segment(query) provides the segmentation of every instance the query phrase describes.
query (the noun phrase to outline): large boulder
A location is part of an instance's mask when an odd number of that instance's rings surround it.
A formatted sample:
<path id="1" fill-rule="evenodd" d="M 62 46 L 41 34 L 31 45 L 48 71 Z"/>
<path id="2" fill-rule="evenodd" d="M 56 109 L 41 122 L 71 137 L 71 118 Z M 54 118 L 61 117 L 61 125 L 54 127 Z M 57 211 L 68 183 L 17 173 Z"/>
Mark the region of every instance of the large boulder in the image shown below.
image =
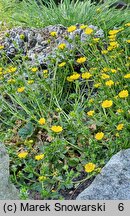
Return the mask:
<path id="1" fill-rule="evenodd" d="M 98 175 L 97 176 L 91 185 L 81 193 L 78 195 L 77 200 L 130 200 L 130 149 L 126 149 L 128 150 L 123 150 L 118 153 L 112 157 L 102 170 L 100 174 Z"/>
<path id="2" fill-rule="evenodd" d="M 7 153 L 6 152 L 4 145 L 1 142 L 0 144 L 0 200 L 14 200 L 19 199 L 18 194 L 18 192 L 14 185 L 10 183 L 9 178 L 9 157 Z"/>
<path id="3" fill-rule="evenodd" d="M 4 45 L 4 50 L 6 54 L 9 58 L 15 57 L 20 51 L 23 56 L 27 56 L 30 61 L 30 65 L 34 64 L 39 65 L 48 64 L 48 60 L 50 59 L 50 56 L 54 58 L 55 58 L 58 45 L 62 43 L 65 43 L 67 48 L 70 50 L 74 48 L 75 44 L 75 36 L 78 35 L 80 40 L 80 41 L 84 42 L 90 39 L 90 35 L 85 35 L 84 30 L 80 28 L 81 24 L 76 24 L 76 30 L 72 32 L 67 32 L 67 28 L 59 24 L 58 25 L 50 26 L 41 29 L 17 27 L 10 30 L 6 30 L 5 32 L 0 33 L 0 44 Z M 89 27 L 93 29 L 94 33 L 93 37 L 98 38 L 103 38 L 104 34 L 103 30 L 98 28 L 97 26 L 89 25 Z M 49 34 L 52 32 L 56 32 L 58 36 L 54 37 Z M 60 56 L 60 58 L 64 58 L 64 56 Z M 69 40 L 73 40 L 70 43 Z M 1 52 L 0 54 L 0 59 L 1 57 Z"/>

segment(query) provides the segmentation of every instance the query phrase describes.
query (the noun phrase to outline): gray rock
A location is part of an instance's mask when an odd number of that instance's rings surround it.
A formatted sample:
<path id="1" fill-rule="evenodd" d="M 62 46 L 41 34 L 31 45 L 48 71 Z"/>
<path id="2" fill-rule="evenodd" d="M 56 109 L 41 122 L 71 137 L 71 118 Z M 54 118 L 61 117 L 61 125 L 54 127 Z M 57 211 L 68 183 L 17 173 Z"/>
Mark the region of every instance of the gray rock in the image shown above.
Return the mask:
<path id="1" fill-rule="evenodd" d="M 14 200 L 19 199 L 18 192 L 14 185 L 10 183 L 9 178 L 9 157 L 7 153 L 6 152 L 4 145 L 1 142 L 0 145 L 0 200 Z"/>
<path id="2" fill-rule="evenodd" d="M 75 31 L 70 33 L 69 36 L 70 39 L 73 40 L 74 40 L 76 35 L 79 35 L 81 37 L 82 32 L 83 34 L 83 30 L 81 29 L 76 29 Z"/>
<path id="3" fill-rule="evenodd" d="M 103 38 L 104 37 L 104 33 L 102 29 L 100 29 L 96 31 L 95 36 L 95 37 L 99 38 Z"/>
<path id="4" fill-rule="evenodd" d="M 123 150 L 119 152 L 110 159 L 110 160 L 105 166 L 102 170 L 100 174 L 97 175 L 97 176 L 91 185 L 81 193 L 78 195 L 77 200 L 130 200 L 130 149 L 126 149 L 128 150 Z"/>
<path id="5" fill-rule="evenodd" d="M 91 27 L 92 29 L 97 31 L 98 29 L 98 27 L 93 25 L 89 25 L 90 29 Z"/>
<path id="6" fill-rule="evenodd" d="M 49 26 L 42 29 L 27 28 L 25 29 L 21 27 L 14 28 L 5 32 L 6 33 L 2 40 L 2 44 L 4 45 L 4 49 L 7 55 L 11 58 L 13 58 L 19 51 L 24 55 L 28 56 L 30 60 L 30 65 L 37 65 L 35 64 L 41 65 L 46 62 L 48 62 L 48 56 L 52 55 L 53 56 L 55 55 L 57 48 L 58 44 L 65 43 L 68 50 L 71 50 L 75 48 L 75 39 L 76 35 L 78 35 L 80 40 L 83 42 L 87 40 L 91 37 L 90 35 L 86 35 L 82 29 L 80 29 L 80 24 L 76 24 L 77 29 L 74 31 L 70 33 L 67 32 L 67 28 L 61 25 L 59 25 Z M 100 29 L 96 26 L 90 25 L 89 27 L 93 28 L 94 30 L 94 37 L 104 37 L 104 35 L 103 30 Z M 56 38 L 54 38 L 49 34 L 54 30 L 57 34 Z M 71 39 L 71 43 L 65 38 Z M 47 41 L 50 39 L 50 42 Z"/>
<path id="7" fill-rule="evenodd" d="M 11 45 L 7 51 L 7 55 L 9 56 L 12 55 L 10 56 L 15 56 L 15 55 L 17 52 L 16 48 L 12 45 L 12 47 Z"/>

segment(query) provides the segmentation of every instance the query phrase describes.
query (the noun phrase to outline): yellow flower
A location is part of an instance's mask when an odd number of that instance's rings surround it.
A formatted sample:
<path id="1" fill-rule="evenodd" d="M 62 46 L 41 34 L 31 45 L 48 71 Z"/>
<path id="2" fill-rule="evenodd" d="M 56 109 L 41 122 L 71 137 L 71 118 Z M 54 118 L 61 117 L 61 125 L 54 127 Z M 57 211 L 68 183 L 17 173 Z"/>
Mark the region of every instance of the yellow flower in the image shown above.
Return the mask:
<path id="1" fill-rule="evenodd" d="M 38 122 L 39 122 L 40 125 L 44 125 L 46 121 L 45 118 L 40 118 Z"/>
<path id="2" fill-rule="evenodd" d="M 130 39 L 125 41 L 128 43 L 130 43 Z"/>
<path id="3" fill-rule="evenodd" d="M 57 36 L 57 32 L 53 31 L 54 32 L 50 32 L 50 35 L 53 37 Z"/>
<path id="4" fill-rule="evenodd" d="M 88 79 L 93 75 L 88 72 L 84 72 L 83 74 L 82 72 L 82 78 L 84 79 Z"/>
<path id="5" fill-rule="evenodd" d="M 103 139 L 104 135 L 104 133 L 102 132 L 98 132 L 95 136 L 96 141 L 97 140 L 99 140 Z"/>
<path id="6" fill-rule="evenodd" d="M 120 98 L 125 98 L 129 96 L 127 95 L 129 95 L 127 90 L 124 90 L 120 91 L 118 95 L 119 95 Z"/>
<path id="7" fill-rule="evenodd" d="M 58 133 L 62 131 L 64 129 L 60 126 L 53 125 L 51 128 L 52 131 Z"/>
<path id="8" fill-rule="evenodd" d="M 38 70 L 38 68 L 36 67 L 34 67 L 32 68 L 31 69 L 32 72 L 37 72 Z"/>
<path id="9" fill-rule="evenodd" d="M 119 133 L 116 133 L 115 136 L 118 137 L 120 136 Z"/>
<path id="10" fill-rule="evenodd" d="M 48 76 L 48 70 L 43 70 L 44 79 L 45 78 L 49 77 Z"/>
<path id="11" fill-rule="evenodd" d="M 0 50 L 5 48 L 4 47 L 3 45 L 0 45 Z"/>
<path id="12" fill-rule="evenodd" d="M 89 35 L 92 34 L 93 30 L 92 28 L 88 27 L 85 29 L 85 34 Z"/>
<path id="13" fill-rule="evenodd" d="M 113 104 L 112 100 L 106 100 L 104 101 L 103 101 L 101 105 L 103 109 L 104 108 L 108 108 L 112 106 Z"/>
<path id="14" fill-rule="evenodd" d="M 116 35 L 111 35 L 107 37 L 111 40 L 115 40 L 116 39 Z"/>
<path id="15" fill-rule="evenodd" d="M 125 112 L 121 109 L 117 109 L 117 112 L 120 113 Z"/>
<path id="16" fill-rule="evenodd" d="M 2 72 L 3 68 L 1 66 L 0 68 L 0 72 Z"/>
<path id="17" fill-rule="evenodd" d="M 61 63 L 57 66 L 62 67 L 66 65 L 66 62 L 63 62 Z"/>
<path id="18" fill-rule="evenodd" d="M 16 80 L 14 79 L 10 79 L 7 81 L 9 84 L 13 84 L 16 83 Z"/>
<path id="19" fill-rule="evenodd" d="M 25 39 L 25 35 L 24 34 L 20 34 L 20 39 L 23 40 Z"/>
<path id="20" fill-rule="evenodd" d="M 85 172 L 91 173 L 90 172 L 94 171 L 94 170 L 96 166 L 96 165 L 92 163 L 88 163 L 83 167 L 85 168 Z"/>
<path id="21" fill-rule="evenodd" d="M 105 85 L 110 87 L 115 84 L 114 83 L 112 80 L 111 80 L 109 80 L 105 82 Z"/>
<path id="22" fill-rule="evenodd" d="M 39 181 L 43 181 L 47 179 L 47 177 L 45 176 L 39 176 L 38 179 Z"/>
<path id="23" fill-rule="evenodd" d="M 43 74 L 47 74 L 48 72 L 48 70 L 43 70 Z"/>
<path id="24" fill-rule="evenodd" d="M 101 85 L 101 83 L 95 83 L 94 86 L 96 88 L 100 87 Z"/>
<path id="25" fill-rule="evenodd" d="M 118 124 L 116 128 L 118 131 L 122 130 L 124 126 L 124 124 Z"/>
<path id="26" fill-rule="evenodd" d="M 100 39 L 101 38 L 93 38 L 93 41 L 97 43 Z"/>
<path id="27" fill-rule="evenodd" d="M 130 27 L 130 23 L 126 23 L 125 26 Z"/>
<path id="28" fill-rule="evenodd" d="M 35 160 L 39 160 L 38 161 L 43 159 L 44 158 L 44 154 L 40 154 L 35 156 Z"/>
<path id="29" fill-rule="evenodd" d="M 109 43 L 111 45 L 109 46 L 115 48 L 119 46 L 118 42 L 114 41 Z"/>
<path id="30" fill-rule="evenodd" d="M 73 25 L 67 28 L 68 33 L 69 32 L 72 32 L 76 30 L 76 26 Z"/>
<path id="31" fill-rule="evenodd" d="M 18 154 L 19 159 L 20 158 L 24 158 L 23 159 L 28 155 L 28 152 L 22 152 Z"/>
<path id="32" fill-rule="evenodd" d="M 110 76 L 104 73 L 101 75 L 102 80 L 103 79 L 107 79 L 111 77 Z"/>
<path id="33" fill-rule="evenodd" d="M 62 43 L 58 45 L 58 48 L 62 50 L 66 47 L 66 44 L 64 43 Z"/>
<path id="34" fill-rule="evenodd" d="M 22 93 L 25 89 L 25 87 L 21 87 L 17 89 L 17 92 Z"/>
<path id="35" fill-rule="evenodd" d="M 124 78 L 128 79 L 129 77 L 130 79 L 130 73 L 129 73 L 125 75 L 124 74 Z"/>
<path id="36" fill-rule="evenodd" d="M 108 46 L 107 50 L 110 51 L 112 51 L 115 47 L 112 46 Z"/>
<path id="37" fill-rule="evenodd" d="M 10 66 L 7 71 L 9 73 L 14 73 L 17 69 L 18 68 L 14 67 Z"/>
<path id="38" fill-rule="evenodd" d="M 28 80 L 28 84 L 33 84 L 34 82 L 34 80 Z"/>
<path id="39" fill-rule="evenodd" d="M 91 110 L 87 112 L 88 117 L 89 116 L 93 116 L 95 112 L 93 111 L 95 110 Z"/>
<path id="40" fill-rule="evenodd" d="M 84 24 L 80 25 L 80 29 L 84 29 L 88 26 L 86 25 L 82 25 Z"/>
<path id="41" fill-rule="evenodd" d="M 103 72 L 107 72 L 111 69 L 106 67 L 105 67 L 100 71 Z"/>
<path id="42" fill-rule="evenodd" d="M 102 50 L 101 53 L 103 54 L 107 54 L 108 52 L 108 50 Z"/>
<path id="43" fill-rule="evenodd" d="M 74 74 L 68 77 L 67 76 L 67 81 L 71 82 L 75 80 L 79 79 L 80 75 L 81 74 L 75 73 Z"/>
<path id="44" fill-rule="evenodd" d="M 111 69 L 112 74 L 113 73 L 116 73 L 118 71 L 115 69 Z"/>
<path id="45" fill-rule="evenodd" d="M 84 63 L 86 61 L 86 57 L 81 57 L 77 59 L 76 62 L 80 64 Z"/>
<path id="46" fill-rule="evenodd" d="M 117 34 L 120 30 L 114 29 L 115 30 L 110 30 L 109 33 L 109 35 L 113 35 Z"/>
<path id="47" fill-rule="evenodd" d="M 18 69 L 15 67 L 11 67 L 10 70 L 12 72 L 14 72 Z"/>
<path id="48" fill-rule="evenodd" d="M 92 97 L 89 101 L 89 103 L 93 103 L 94 101 L 94 99 Z"/>

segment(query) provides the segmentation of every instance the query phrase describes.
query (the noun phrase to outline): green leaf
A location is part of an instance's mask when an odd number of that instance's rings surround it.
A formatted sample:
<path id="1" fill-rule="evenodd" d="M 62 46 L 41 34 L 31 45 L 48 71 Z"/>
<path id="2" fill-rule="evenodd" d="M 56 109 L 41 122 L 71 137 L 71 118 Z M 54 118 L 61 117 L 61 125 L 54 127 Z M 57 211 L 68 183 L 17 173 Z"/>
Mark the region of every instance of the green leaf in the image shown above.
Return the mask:
<path id="1" fill-rule="evenodd" d="M 69 166 L 73 166 L 72 167 L 77 165 L 79 163 L 79 159 L 77 158 L 70 158 L 69 161 Z"/>
<path id="2" fill-rule="evenodd" d="M 31 179 L 34 177 L 33 173 L 30 173 L 28 176 L 28 178 L 32 178 Z"/>
<path id="3" fill-rule="evenodd" d="M 19 136 L 24 139 L 31 136 L 33 134 L 34 128 L 32 122 L 28 122 L 25 126 L 24 124 L 24 127 L 20 128 L 20 130 L 18 132 Z"/>

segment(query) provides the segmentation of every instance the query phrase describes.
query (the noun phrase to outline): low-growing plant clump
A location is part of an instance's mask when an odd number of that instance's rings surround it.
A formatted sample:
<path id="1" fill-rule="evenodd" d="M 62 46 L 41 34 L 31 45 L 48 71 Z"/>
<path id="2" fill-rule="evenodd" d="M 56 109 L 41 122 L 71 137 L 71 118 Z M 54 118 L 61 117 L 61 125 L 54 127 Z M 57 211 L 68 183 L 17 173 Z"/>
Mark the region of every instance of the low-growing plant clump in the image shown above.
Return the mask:
<path id="1" fill-rule="evenodd" d="M 1 95 L 0 108 L 1 140 L 4 140 L 10 156 L 10 169 L 12 182 L 20 189 L 21 199 L 35 198 L 38 192 L 39 199 L 64 199 L 63 191 L 67 189 L 74 192 L 83 182 L 96 176 L 112 155 L 122 149 L 130 148 L 130 142 L 129 138 L 130 126 L 129 122 L 130 116 L 130 99 L 129 95 L 130 71 L 130 22 L 125 22 L 119 26 L 105 31 L 105 38 L 94 38 L 94 30 L 86 24 L 80 24 L 80 27 L 88 37 L 88 41 L 80 42 L 78 34 L 72 42 L 69 38 L 69 43 L 73 44 L 74 50 L 69 50 L 64 43 L 57 46 L 55 58 L 51 57 L 49 63 L 45 69 L 38 65 L 30 65 L 28 57 L 24 56 L 20 52 L 12 59 L 7 56 L 3 45 L 0 46 L 0 53 L 1 57 L 0 64 L 0 87 Z M 51 32 L 47 43 L 57 37 L 56 32 Z M 76 25 L 70 25 L 66 31 L 71 32 L 76 31 Z"/>

